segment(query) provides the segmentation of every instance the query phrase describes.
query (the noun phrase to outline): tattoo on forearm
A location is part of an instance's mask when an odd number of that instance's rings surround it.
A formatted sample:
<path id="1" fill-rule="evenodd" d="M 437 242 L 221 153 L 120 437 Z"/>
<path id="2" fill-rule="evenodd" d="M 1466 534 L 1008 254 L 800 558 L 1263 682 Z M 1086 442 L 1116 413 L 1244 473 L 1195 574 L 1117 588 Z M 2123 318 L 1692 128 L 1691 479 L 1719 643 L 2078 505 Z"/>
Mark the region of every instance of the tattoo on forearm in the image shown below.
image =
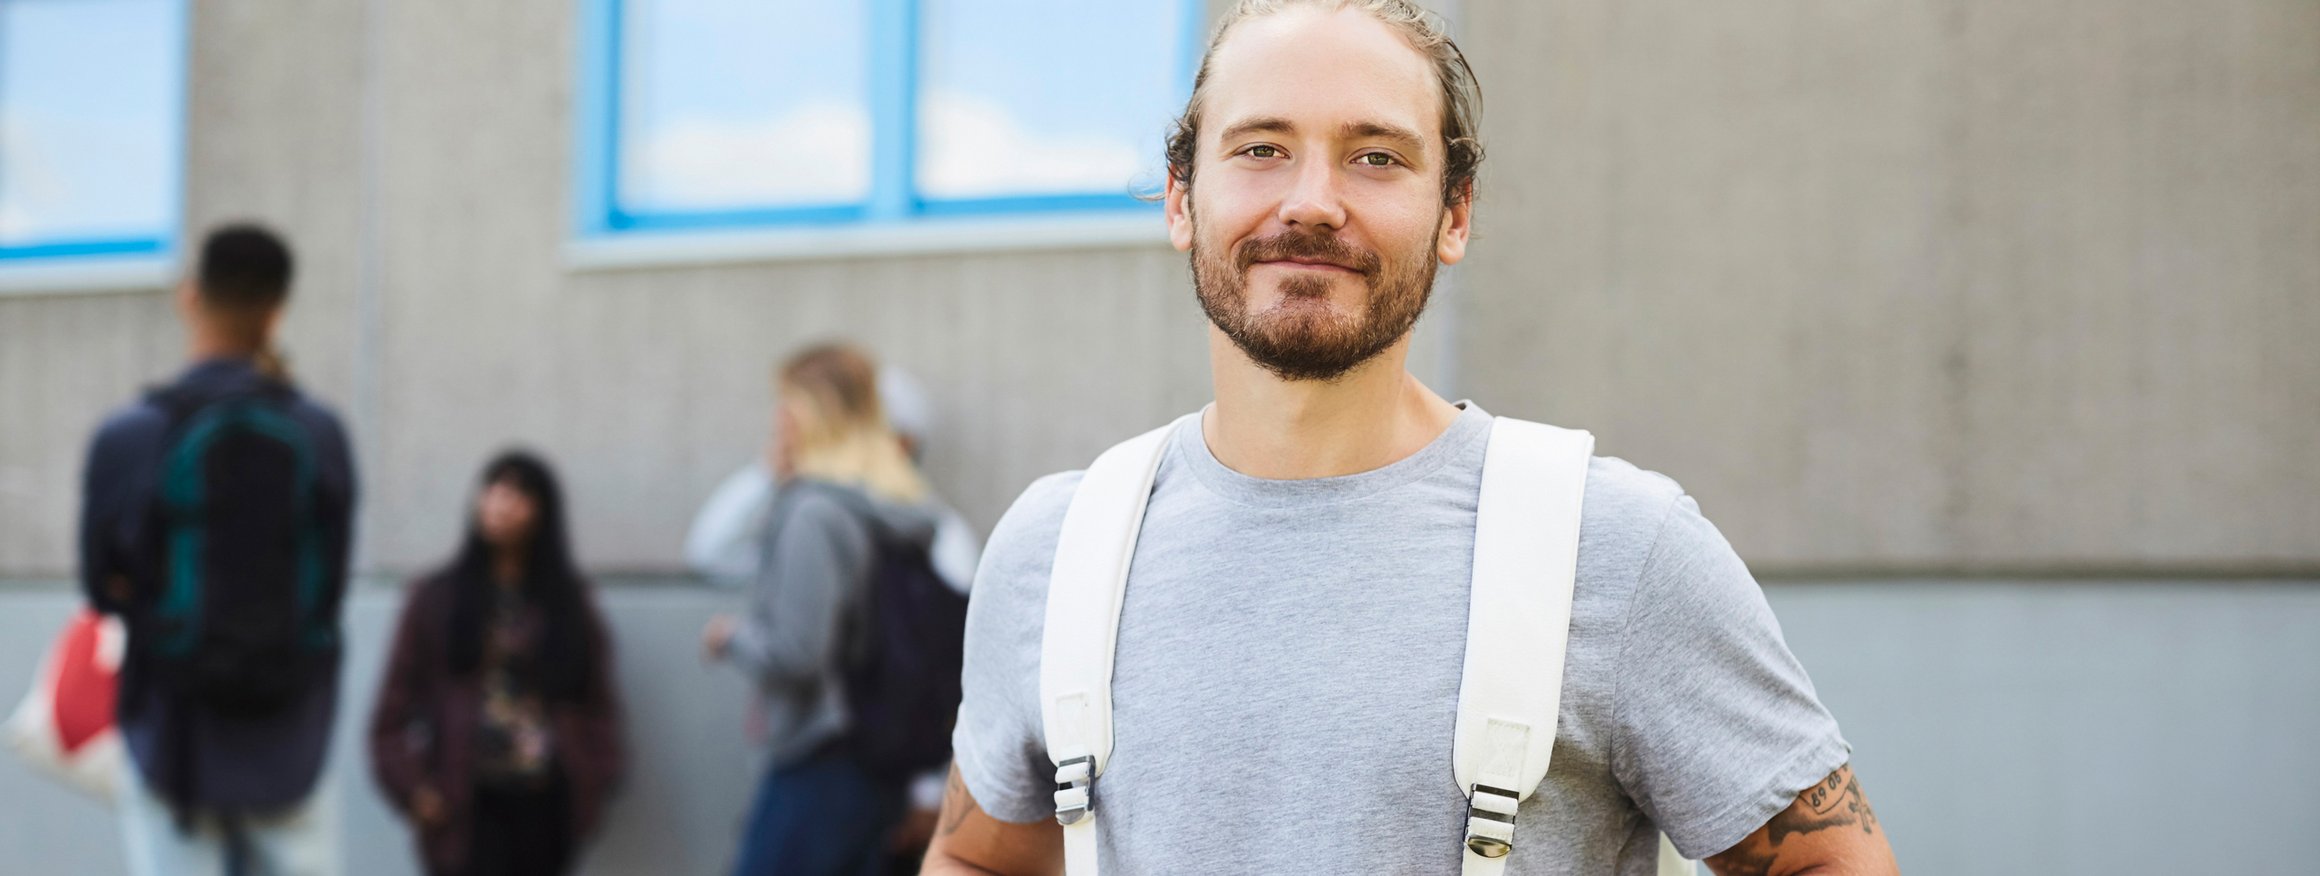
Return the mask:
<path id="1" fill-rule="evenodd" d="M 1783 841 L 1790 837 L 1828 830 L 1858 827 L 1864 834 L 1875 835 L 1879 823 L 1850 767 L 1842 767 L 1800 794 L 1795 804 L 1772 817 L 1761 833 L 1749 837 L 1733 848 L 1711 858 L 1712 869 L 1725 876 L 1765 876 L 1773 872 Z"/>
<path id="2" fill-rule="evenodd" d="M 948 836 L 956 832 L 963 823 L 969 810 L 975 805 L 958 770 L 954 767 L 948 775 L 944 799 L 938 824 L 938 836 Z"/>
<path id="3" fill-rule="evenodd" d="M 1772 844 L 1776 847 L 1788 835 L 1809 833 L 1826 829 L 1857 825 L 1867 834 L 1875 834 L 1877 821 L 1849 767 L 1840 769 L 1799 796 L 1802 807 L 1794 806 L 1775 816 L 1768 825 Z"/>

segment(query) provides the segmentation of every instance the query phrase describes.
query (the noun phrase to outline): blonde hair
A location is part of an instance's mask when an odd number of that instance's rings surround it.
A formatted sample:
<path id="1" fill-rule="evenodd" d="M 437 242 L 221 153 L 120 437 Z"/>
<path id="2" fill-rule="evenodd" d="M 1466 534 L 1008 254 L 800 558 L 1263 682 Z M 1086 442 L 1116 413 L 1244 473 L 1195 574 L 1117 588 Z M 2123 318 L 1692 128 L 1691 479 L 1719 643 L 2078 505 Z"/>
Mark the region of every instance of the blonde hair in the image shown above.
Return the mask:
<path id="1" fill-rule="evenodd" d="M 808 347 L 789 358 L 776 373 L 779 400 L 795 421 L 795 445 L 789 449 L 794 474 L 855 486 L 881 499 L 910 503 L 924 499 L 930 491 L 888 423 L 877 390 L 876 365 L 868 355 L 848 344 L 828 343 Z"/>

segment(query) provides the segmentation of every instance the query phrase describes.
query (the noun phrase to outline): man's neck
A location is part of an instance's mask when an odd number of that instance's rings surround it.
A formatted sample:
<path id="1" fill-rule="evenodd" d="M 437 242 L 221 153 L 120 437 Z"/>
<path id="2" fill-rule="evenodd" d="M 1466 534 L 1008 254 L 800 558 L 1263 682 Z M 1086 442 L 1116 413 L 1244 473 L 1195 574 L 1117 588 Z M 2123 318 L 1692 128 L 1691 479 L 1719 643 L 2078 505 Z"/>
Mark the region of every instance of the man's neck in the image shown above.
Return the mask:
<path id="1" fill-rule="evenodd" d="M 1305 479 L 1354 474 L 1380 468 L 1416 453 L 1449 428 L 1459 411 L 1405 370 L 1408 338 L 1335 381 L 1284 380 L 1254 364 L 1220 332 L 1211 327 L 1211 361 L 1216 403 L 1202 419 L 1202 434 L 1213 455 L 1228 468 L 1253 477 L 1272 479 Z"/>
<path id="2" fill-rule="evenodd" d="M 245 339 L 197 326 L 190 331 L 188 337 L 188 353 L 190 361 L 197 363 L 222 359 L 256 359 L 263 345 L 254 346 Z"/>

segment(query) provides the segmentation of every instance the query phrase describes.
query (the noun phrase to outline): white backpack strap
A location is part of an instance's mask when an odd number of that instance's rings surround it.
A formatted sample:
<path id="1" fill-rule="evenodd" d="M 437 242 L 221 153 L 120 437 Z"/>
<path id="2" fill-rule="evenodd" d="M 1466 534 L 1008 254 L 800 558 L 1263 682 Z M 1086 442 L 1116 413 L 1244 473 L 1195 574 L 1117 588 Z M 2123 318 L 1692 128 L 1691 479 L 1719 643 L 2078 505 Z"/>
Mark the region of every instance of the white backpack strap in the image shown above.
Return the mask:
<path id="1" fill-rule="evenodd" d="M 1085 472 L 1064 517 L 1049 583 L 1040 663 L 1040 691 L 1044 739 L 1050 757 L 1056 764 L 1056 818 L 1063 826 L 1068 876 L 1095 876 L 1097 852 L 1092 783 L 1103 773 L 1112 750 L 1111 683 L 1119 612 L 1138 536 L 1160 460 L 1179 421 L 1115 446 L 1098 457 Z"/>
<path id="2" fill-rule="evenodd" d="M 1516 810 L 1547 774 L 1555 735 L 1575 573 L 1581 503 L 1593 441 L 1591 434 L 1500 417 L 1494 421 L 1487 448 L 1478 505 L 1468 628 L 1453 751 L 1455 782 L 1470 804 L 1463 872 L 1469 876 L 1502 874 L 1513 845 Z"/>
<path id="3" fill-rule="evenodd" d="M 1594 444 L 1592 434 L 1506 418 L 1495 419 L 1486 453 L 1478 507 L 1467 638 L 1453 753 L 1455 782 L 1469 804 L 1463 876 L 1501 876 L 1512 848 L 1518 804 L 1532 795 L 1548 773 L 1557 724 L 1574 589 L 1584 489 Z M 1663 838 L 1660 843 L 1660 876 L 1694 872 Z"/>

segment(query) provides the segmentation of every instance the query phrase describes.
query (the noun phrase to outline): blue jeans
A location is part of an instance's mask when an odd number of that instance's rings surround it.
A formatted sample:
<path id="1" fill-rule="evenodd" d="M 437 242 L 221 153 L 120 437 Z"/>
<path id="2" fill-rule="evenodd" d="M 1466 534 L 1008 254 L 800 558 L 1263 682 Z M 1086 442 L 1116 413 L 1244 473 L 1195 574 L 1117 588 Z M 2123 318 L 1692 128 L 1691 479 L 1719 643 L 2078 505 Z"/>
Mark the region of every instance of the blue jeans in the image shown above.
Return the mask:
<path id="1" fill-rule="evenodd" d="M 172 806 L 146 785 L 135 763 L 123 760 L 120 793 L 116 799 L 128 872 L 134 876 L 226 876 L 231 873 L 227 860 L 229 842 L 218 819 L 205 814 L 196 818 L 191 833 L 179 830 Z M 249 855 L 244 872 L 261 876 L 332 876 L 344 872 L 338 849 L 338 813 L 330 781 L 320 781 L 306 800 L 284 811 L 245 819 L 242 828 Z"/>
<path id="2" fill-rule="evenodd" d="M 753 801 L 734 876 L 875 876 L 885 865 L 889 836 L 906 811 L 905 789 L 901 785 L 872 778 L 843 749 L 831 747 L 792 765 L 768 770 Z"/>

